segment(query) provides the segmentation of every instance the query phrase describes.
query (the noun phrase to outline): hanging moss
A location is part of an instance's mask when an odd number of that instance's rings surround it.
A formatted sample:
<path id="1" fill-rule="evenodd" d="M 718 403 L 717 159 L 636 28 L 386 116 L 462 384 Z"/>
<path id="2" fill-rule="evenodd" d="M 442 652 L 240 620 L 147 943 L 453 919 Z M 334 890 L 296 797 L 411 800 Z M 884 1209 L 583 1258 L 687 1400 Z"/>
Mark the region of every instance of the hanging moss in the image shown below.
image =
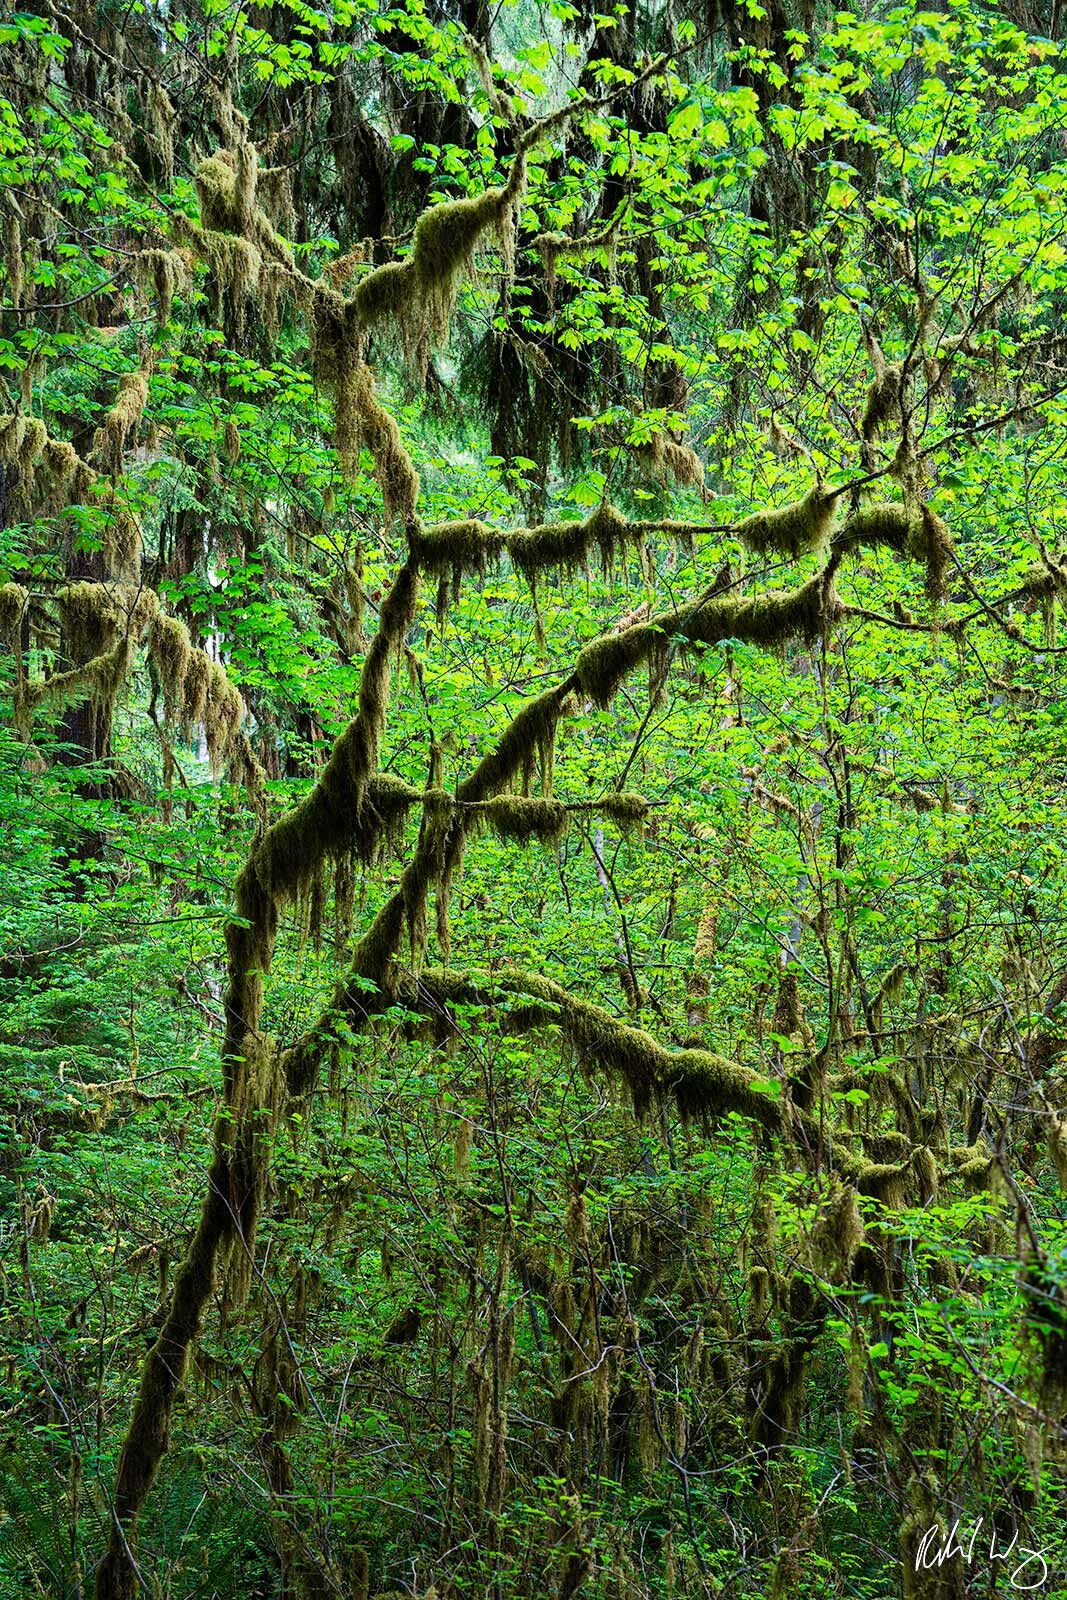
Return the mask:
<path id="1" fill-rule="evenodd" d="M 338 384 L 358 359 L 361 350 L 359 321 L 354 305 L 333 288 L 319 283 L 311 306 L 313 355 L 316 376 L 327 385 Z"/>
<path id="2" fill-rule="evenodd" d="M 1030 566 L 1023 575 L 1020 586 L 1022 590 L 1027 596 L 1042 601 L 1051 600 L 1067 594 L 1067 560 L 1058 560 L 1043 553 L 1041 561 Z"/>
<path id="3" fill-rule="evenodd" d="M 7 582 L 0 586 L 0 638 L 10 639 L 17 633 L 29 603 L 29 597 L 27 591 L 17 583 Z"/>
<path id="4" fill-rule="evenodd" d="M 29 680 L 23 687 L 23 703 L 29 711 L 44 706 L 55 708 L 89 698 L 96 706 L 111 706 L 130 675 L 135 643 L 131 635 L 125 634 L 108 650 L 69 670 L 55 674 L 46 679 Z"/>
<path id="5" fill-rule="evenodd" d="M 468 797 L 474 799 L 486 799 L 511 787 L 516 776 L 532 774 L 533 766 L 540 753 L 543 765 L 555 740 L 556 731 L 566 696 L 566 690 L 556 688 L 547 691 L 524 706 L 509 725 L 494 748 L 483 757 L 464 787 Z"/>
<path id="6" fill-rule="evenodd" d="M 40 458 L 47 440 L 47 431 L 44 424 L 40 419 L 21 412 L 0 417 L 0 463 L 15 465 L 28 474 L 36 461 Z"/>
<path id="7" fill-rule="evenodd" d="M 507 794 L 463 808 L 465 816 L 486 824 L 501 837 L 525 844 L 534 838 L 553 845 L 562 838 L 575 812 L 588 812 L 611 817 L 619 826 L 625 828 L 643 823 L 648 814 L 648 802 L 639 794 L 620 793 L 606 796 L 599 800 L 569 805 L 545 799 Z"/>
<path id="8" fill-rule="evenodd" d="M 704 465 L 691 447 L 667 433 L 657 432 L 651 441 L 634 448 L 634 453 L 644 466 L 647 473 L 655 481 L 664 485 L 671 481 L 680 487 L 699 488 L 703 485 L 705 477 Z"/>
<path id="9" fill-rule="evenodd" d="M 626 1086 L 636 1113 L 643 1117 L 654 1104 L 673 1102 L 684 1117 L 705 1121 L 733 1110 L 769 1129 L 783 1128 L 782 1104 L 763 1091 L 757 1075 L 706 1050 L 667 1050 L 647 1033 L 622 1023 L 602 1008 L 575 998 L 557 984 L 534 973 L 509 969 L 484 980 L 457 980 L 439 972 L 422 974 L 428 991 L 451 998 L 488 1002 L 494 993 L 515 995 L 538 1002 L 538 1008 L 524 1017 L 527 1024 L 540 1025 L 553 1020 L 577 1048 L 583 1068 L 592 1075 L 601 1072 Z"/>
<path id="10" fill-rule="evenodd" d="M 570 818 L 566 807 L 558 802 L 537 798 L 503 795 L 469 808 L 469 815 L 489 825 L 498 836 L 524 845 L 534 839 L 543 843 L 554 844 L 559 842 L 567 830 Z"/>
<path id="11" fill-rule="evenodd" d="M 882 365 L 882 369 L 870 386 L 861 424 L 862 439 L 868 443 L 874 440 L 895 420 L 899 421 L 901 414 L 903 367 L 899 361 Z"/>
<path id="12" fill-rule="evenodd" d="M 64 504 L 82 502 L 88 494 L 96 476 L 88 464 L 83 461 L 69 442 L 49 438 L 42 454 L 42 464 L 49 477 L 52 504 L 58 509 Z"/>
<path id="13" fill-rule="evenodd" d="M 0 494 L 12 496 L 13 505 L 24 515 L 31 510 L 36 464 L 41 456 L 47 441 L 47 434 L 44 424 L 38 419 L 23 412 L 0 416 Z"/>
<path id="14" fill-rule="evenodd" d="M 768 428 L 768 440 L 776 455 L 786 460 L 794 460 L 808 457 L 808 450 L 784 428 L 776 415 L 772 414 Z"/>
<path id="15" fill-rule="evenodd" d="M 8 281 L 9 296 L 13 307 L 18 308 L 22 306 L 25 283 L 25 269 L 21 228 L 19 214 L 9 198 L 7 214 L 5 220 L 5 264 Z"/>
<path id="16" fill-rule="evenodd" d="M 168 723 L 173 723 L 186 709 L 186 683 L 193 654 L 193 649 L 188 630 L 180 620 L 160 614 L 153 626 L 150 644 L 152 656 L 158 671 L 164 694 L 164 714 Z M 207 679 L 205 675 L 204 692 L 196 708 L 197 718 L 202 714 L 207 692 Z"/>
<path id="17" fill-rule="evenodd" d="M 505 536 L 494 532 L 483 522 L 471 519 L 420 528 L 410 544 L 411 554 L 422 572 L 433 577 L 450 576 L 457 571 L 467 573 L 484 571 L 487 562 L 496 559 L 504 548 Z"/>
<path id="18" fill-rule="evenodd" d="M 100 655 L 119 627 L 120 618 L 116 595 L 103 585 L 87 582 L 78 582 L 67 586 L 59 595 L 61 624 L 67 639 L 69 656 L 76 661 Z"/>
<path id="19" fill-rule="evenodd" d="M 261 260 L 266 256 L 292 268 L 294 263 L 290 249 L 277 234 L 266 215 L 257 204 L 258 157 L 254 148 L 246 139 L 240 137 L 235 151 L 222 150 L 201 162 L 193 176 L 200 203 L 202 229 L 209 235 L 234 235 L 246 240 Z"/>
<path id="20" fill-rule="evenodd" d="M 413 523 L 419 490 L 419 480 L 394 418 L 383 407 L 377 395 L 372 369 L 362 360 L 357 348 L 329 342 L 344 337 L 345 325 L 342 321 L 340 333 L 332 320 L 321 318 L 317 301 L 315 357 L 317 373 L 333 386 L 335 403 L 335 439 L 342 466 L 350 478 L 355 474 L 361 446 L 370 452 L 387 517 L 398 517 L 407 525 Z"/>
<path id="21" fill-rule="evenodd" d="M 421 570 L 432 576 L 454 578 L 457 573 L 482 573 L 487 565 L 506 553 L 517 570 L 534 586 L 539 573 L 555 567 L 574 572 L 586 566 L 592 553 L 598 552 L 602 568 L 607 572 L 624 547 L 642 548 L 649 530 L 645 523 L 631 523 L 611 505 L 604 503 L 582 521 L 553 523 L 501 533 L 476 520 L 442 524 L 420 529 L 411 548 Z"/>
<path id="22" fill-rule="evenodd" d="M 842 547 L 874 548 L 880 546 L 887 546 L 900 554 L 906 553 L 916 532 L 917 515 L 898 502 L 885 501 L 872 503 L 850 516 L 838 541 Z"/>
<path id="23" fill-rule="evenodd" d="M 67 655 L 75 664 L 68 670 L 25 683 L 22 703 L 30 710 L 43 706 L 55 707 L 88 698 L 97 706 L 110 706 L 131 675 L 136 650 L 158 615 L 158 600 L 153 590 L 85 582 L 67 586 L 58 596 L 61 622 L 67 643 Z"/>
<path id="24" fill-rule="evenodd" d="M 913 511 L 900 502 L 877 502 L 866 507 L 849 518 L 836 545 L 842 548 L 886 546 L 899 554 L 924 564 L 926 568 L 926 593 L 934 603 L 945 597 L 947 572 L 952 552 L 951 534 L 943 520 L 927 505 Z"/>
<path id="25" fill-rule="evenodd" d="M 158 325 L 162 326 L 170 321 L 176 294 L 188 286 L 189 274 L 186 259 L 180 251 L 166 248 L 150 248 L 133 253 L 128 260 L 128 270 L 133 281 L 146 294 L 150 289 L 155 296 Z"/>
<path id="26" fill-rule="evenodd" d="M 905 1204 L 907 1193 L 908 1164 L 882 1163 L 863 1161 L 851 1174 L 860 1193 L 877 1199 L 889 1209 L 898 1209 Z"/>
<path id="27" fill-rule="evenodd" d="M 402 332 L 410 350 L 445 341 L 462 276 L 469 270 L 478 244 L 489 228 L 496 227 L 507 261 L 512 249 L 509 236 L 513 209 L 521 190 L 521 180 L 489 189 L 479 196 L 440 203 L 422 212 L 416 225 L 411 255 L 402 263 L 391 263 L 375 270 L 358 285 L 352 297 L 362 326 L 373 327 L 387 320 Z"/>
<path id="28" fill-rule="evenodd" d="M 829 542 L 836 514 L 837 500 L 821 483 L 816 485 L 799 501 L 774 510 L 758 512 L 742 521 L 735 530 L 736 536 L 750 549 L 760 554 L 775 554 L 793 558 L 825 549 Z"/>
<path id="29" fill-rule="evenodd" d="M 856 1254 L 865 1241 L 864 1228 L 855 1187 L 834 1174 L 812 1235 L 812 1245 L 815 1261 L 825 1269 L 834 1267 L 845 1282 L 849 1279 Z"/>
<path id="30" fill-rule="evenodd" d="M 258 172 L 257 191 L 261 206 L 274 227 L 289 238 L 295 237 L 298 227 L 293 191 L 292 171 L 289 166 L 274 166 L 266 167 L 261 165 Z"/>
<path id="31" fill-rule="evenodd" d="M 210 665 L 203 719 L 206 739 L 211 763 L 216 770 L 221 769 L 230 753 L 244 717 L 245 711 L 243 699 L 219 662 L 213 660 Z"/>
<path id="32" fill-rule="evenodd" d="M 632 827 L 641 827 L 646 822 L 649 812 L 649 804 L 646 798 L 638 794 L 622 791 L 602 797 L 599 801 L 592 803 L 590 809 L 596 809 L 603 815 L 609 818 L 624 831 Z"/>
<path id="33" fill-rule="evenodd" d="M 203 721 L 205 715 L 211 678 L 211 661 L 203 650 L 193 650 L 183 676 L 183 710 L 182 725 L 184 733 Z"/>
<path id="34" fill-rule="evenodd" d="M 630 206 L 628 198 L 620 205 L 607 225 L 598 232 L 576 237 L 556 231 L 543 232 L 533 239 L 531 247 L 541 258 L 549 301 L 553 304 L 558 262 L 565 257 L 580 258 L 604 249 L 607 253 L 610 267 L 614 265 L 615 249 L 619 233 Z"/>
<path id="35" fill-rule="evenodd" d="M 402 441 L 399 429 L 393 417 L 386 412 L 377 398 L 370 369 L 362 364 L 360 372 L 358 415 L 363 441 L 374 459 L 375 470 L 387 516 L 396 516 L 407 525 L 414 517 L 419 491 L 419 481 L 410 457 Z"/>
<path id="36" fill-rule="evenodd" d="M 919 1204 L 926 1205 L 936 1202 L 939 1191 L 939 1176 L 937 1163 L 932 1151 L 926 1146 L 920 1146 L 912 1153 L 911 1166 L 916 1180 Z"/>
<path id="37" fill-rule="evenodd" d="M 748 1279 L 749 1303 L 749 1316 L 752 1323 L 761 1324 L 765 1322 L 770 1308 L 770 1289 L 771 1275 L 767 1268 L 761 1265 L 755 1265 L 750 1268 Z"/>
<path id="38" fill-rule="evenodd" d="M 159 161 L 163 181 L 170 185 L 174 180 L 175 136 L 177 125 L 177 114 L 162 83 L 154 77 L 150 83 L 147 103 L 148 121 L 151 131 L 152 142 Z"/>
<path id="39" fill-rule="evenodd" d="M 794 1440 L 802 1419 L 807 1361 L 825 1319 L 825 1307 L 819 1304 L 810 1286 L 799 1275 L 790 1281 L 782 1306 L 784 1329 L 775 1339 L 749 1339 L 748 1346 L 750 1361 L 747 1406 L 753 1443 L 767 1450 L 776 1450 Z"/>
<path id="40" fill-rule="evenodd" d="M 236 306 L 242 306 L 258 289 L 263 269 L 263 259 L 261 253 L 253 242 L 241 236 L 230 233 L 200 228 L 187 222 L 182 225 L 187 238 L 198 255 L 210 268 L 219 286 L 227 292 Z"/>
<path id="41" fill-rule="evenodd" d="M 106 498 L 106 518 L 104 526 L 103 552 L 110 576 L 122 583 L 135 583 L 139 572 L 142 553 L 141 524 L 117 489 L 112 488 Z"/>
<path id="42" fill-rule="evenodd" d="M 924 505 L 907 551 L 913 558 L 923 562 L 926 568 L 926 594 L 932 603 L 936 604 L 947 597 L 947 575 L 953 548 L 950 532 L 942 519 L 928 506 Z"/>
<path id="43" fill-rule="evenodd" d="M 645 541 L 644 529 L 628 521 L 612 506 L 605 501 L 581 522 L 547 524 L 521 530 L 507 536 L 506 546 L 514 566 L 533 584 L 539 573 L 551 567 L 574 571 L 586 565 L 593 551 L 599 551 L 602 569 L 608 570 L 615 556 L 628 545 L 639 546 Z"/>
<path id="44" fill-rule="evenodd" d="M 663 614 L 616 634 L 605 635 L 585 648 L 579 656 L 574 675 L 578 689 L 599 705 L 607 705 L 626 676 L 642 663 L 649 661 L 664 640 L 680 635 L 690 643 L 716 644 L 732 638 L 772 649 L 791 641 L 813 641 L 836 619 L 839 607 L 833 592 L 831 575 L 826 571 L 791 591 L 770 591 L 753 599 L 714 597 L 715 590 L 683 610 Z"/>

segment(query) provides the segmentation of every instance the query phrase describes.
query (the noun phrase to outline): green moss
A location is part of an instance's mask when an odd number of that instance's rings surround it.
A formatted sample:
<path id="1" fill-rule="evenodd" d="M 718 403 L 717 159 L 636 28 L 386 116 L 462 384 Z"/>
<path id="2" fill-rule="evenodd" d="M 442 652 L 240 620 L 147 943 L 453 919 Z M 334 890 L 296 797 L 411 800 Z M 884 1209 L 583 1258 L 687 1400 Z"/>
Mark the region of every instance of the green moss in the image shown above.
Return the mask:
<path id="1" fill-rule="evenodd" d="M 593 642 L 581 652 L 574 672 L 577 688 L 598 704 L 606 706 L 624 679 L 639 665 L 648 662 L 668 639 L 679 635 L 690 643 L 717 644 L 731 638 L 773 649 L 791 641 L 813 641 L 836 619 L 838 608 L 829 572 L 821 573 L 793 591 L 770 591 L 752 599 L 716 596 L 714 588 L 688 608 L 664 614 Z"/>
<path id="2" fill-rule="evenodd" d="M 117 477 L 122 471 L 124 454 L 133 433 L 141 421 L 148 398 L 148 377 L 146 371 L 136 370 L 125 374 L 120 378 L 118 394 L 94 440 L 94 447 L 106 461 L 113 475 Z"/>
<path id="3" fill-rule="evenodd" d="M 583 1068 L 591 1074 L 602 1073 L 627 1088 L 636 1113 L 643 1116 L 653 1104 L 673 1102 L 684 1117 L 704 1121 L 734 1110 L 769 1129 L 783 1128 L 782 1104 L 762 1090 L 762 1081 L 754 1073 L 706 1050 L 667 1050 L 644 1031 L 622 1023 L 602 1008 L 575 998 L 557 984 L 534 973 L 508 969 L 497 975 L 458 982 L 440 973 L 423 973 L 423 982 L 431 991 L 451 999 L 491 1002 L 493 995 L 517 996 L 537 1003 L 522 1018 L 528 1025 L 541 1026 L 552 1020 L 576 1046 Z"/>
<path id="4" fill-rule="evenodd" d="M 658 431 L 650 442 L 634 447 L 634 453 L 651 479 L 661 484 L 672 482 L 681 487 L 698 488 L 704 483 L 705 473 L 703 464 L 692 448 L 668 433 Z"/>
<path id="5" fill-rule="evenodd" d="M 490 800 L 478 803 L 468 809 L 467 813 L 480 821 L 484 821 L 499 837 L 525 845 L 533 839 L 549 844 L 558 843 L 567 830 L 570 818 L 567 808 L 560 803 L 544 799 L 510 795 L 501 795 Z"/>
<path id="6" fill-rule="evenodd" d="M 596 802 L 591 803 L 590 809 L 598 810 L 603 815 L 609 818 L 624 830 L 633 827 L 640 827 L 648 820 L 649 804 L 646 798 L 639 794 L 622 791 L 606 795 Z"/>
<path id="7" fill-rule="evenodd" d="M 185 688 L 193 651 L 188 629 L 180 620 L 160 615 L 154 623 L 150 639 L 150 649 L 164 690 L 164 714 L 168 722 L 173 722 L 184 710 L 186 701 Z M 204 694 L 197 704 L 197 717 L 202 713 L 207 686 L 205 681 Z"/>
<path id="8" fill-rule="evenodd" d="M 187 730 L 203 721 L 206 707 L 211 676 L 211 662 L 203 650 L 193 650 L 183 676 L 183 727 Z"/>
<path id="9" fill-rule="evenodd" d="M 9 582 L 0 586 L 0 637 L 10 639 L 16 634 L 29 603 L 29 597 L 27 591 L 17 583 Z"/>
<path id="10" fill-rule="evenodd" d="M 221 664 L 213 659 L 209 667 L 206 701 L 203 716 L 206 741 L 212 766 L 218 771 L 222 768 L 231 751 L 245 714 L 244 702 L 239 692 L 231 682 Z"/>
<path id="11" fill-rule="evenodd" d="M 825 549 L 829 542 L 836 513 L 837 499 L 818 483 L 800 500 L 780 508 L 757 513 L 745 519 L 736 528 L 736 536 L 750 549 L 761 554 L 775 554 L 793 558 Z"/>
<path id="12" fill-rule="evenodd" d="M 913 526 L 908 545 L 908 555 L 926 565 L 926 595 L 934 605 L 944 599 L 947 593 L 947 575 L 953 547 L 949 529 L 942 519 L 928 506 L 924 505 L 917 521 Z"/>
<path id="13" fill-rule="evenodd" d="M 116 596 L 108 586 L 87 582 L 78 582 L 66 586 L 59 594 L 61 624 L 67 640 L 69 657 L 76 662 L 101 654 L 115 634 L 120 624 L 120 614 Z"/>
<path id="14" fill-rule="evenodd" d="M 947 573 L 952 553 L 951 535 L 944 521 L 927 505 L 913 510 L 898 502 L 885 501 L 872 503 L 850 517 L 834 543 L 835 550 L 844 551 L 856 548 L 888 547 L 900 555 L 922 563 L 926 568 L 926 594 L 935 604 L 945 597 Z"/>
<path id="15" fill-rule="evenodd" d="M 435 577 L 461 572 L 482 572 L 489 561 L 496 559 L 504 548 L 505 536 L 495 533 L 484 523 L 474 518 L 419 529 L 410 546 L 411 554 L 422 572 Z"/>
<path id="16" fill-rule="evenodd" d="M 29 711 L 44 706 L 55 708 L 88 699 L 99 705 L 111 705 L 119 691 L 128 680 L 132 666 L 134 647 L 132 638 L 125 634 L 108 650 L 75 667 L 45 679 L 30 680 L 24 687 L 23 702 Z"/>
<path id="17" fill-rule="evenodd" d="M 885 364 L 883 369 L 870 386 L 861 424 L 861 431 L 864 441 L 872 441 L 895 419 L 899 420 L 901 413 L 902 385 L 903 371 L 901 362 Z"/>
<path id="18" fill-rule="evenodd" d="M 47 441 L 47 433 L 44 423 L 39 419 L 21 412 L 0 417 L 0 463 L 17 466 L 27 474 L 41 455 Z"/>
<path id="19" fill-rule="evenodd" d="M 483 235 L 494 225 L 503 233 L 513 201 L 505 188 L 490 188 L 481 195 L 437 204 L 422 212 L 416 225 L 411 255 L 404 261 L 379 267 L 358 285 L 352 298 L 362 324 L 370 328 L 389 320 L 404 336 L 409 348 L 422 348 L 429 340 L 440 342 L 446 337 L 461 277 L 469 269 L 476 248 Z"/>
<path id="20" fill-rule="evenodd" d="M 883 501 L 872 503 L 850 516 L 837 542 L 842 548 L 868 548 L 887 546 L 900 554 L 905 553 L 912 538 L 917 517 L 900 502 Z"/>
<path id="21" fill-rule="evenodd" d="M 543 764 L 555 741 L 556 731 L 566 694 L 565 690 L 555 687 L 529 702 L 519 711 L 494 748 L 485 755 L 463 787 L 469 799 L 486 799 L 511 787 L 517 776 L 531 774 L 539 755 Z"/>

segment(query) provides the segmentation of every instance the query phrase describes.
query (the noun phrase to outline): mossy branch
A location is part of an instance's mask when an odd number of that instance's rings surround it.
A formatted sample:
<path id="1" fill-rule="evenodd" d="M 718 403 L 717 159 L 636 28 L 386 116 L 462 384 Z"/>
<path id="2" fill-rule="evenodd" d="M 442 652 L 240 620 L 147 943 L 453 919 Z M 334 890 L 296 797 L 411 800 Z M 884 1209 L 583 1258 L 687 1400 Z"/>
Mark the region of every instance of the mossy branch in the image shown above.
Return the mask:
<path id="1" fill-rule="evenodd" d="M 523 1017 L 538 1026 L 551 1022 L 560 1028 L 578 1051 L 582 1068 L 592 1076 L 599 1072 L 625 1085 L 637 1116 L 643 1117 L 654 1104 L 673 1102 L 684 1117 L 702 1120 L 735 1112 L 765 1128 L 780 1132 L 788 1126 L 788 1112 L 759 1075 L 712 1052 L 696 1049 L 668 1050 L 645 1031 L 621 1022 L 602 1008 L 577 998 L 556 983 L 535 973 L 515 969 L 461 980 L 440 969 L 421 974 L 417 986 L 438 1004 L 489 1002 L 494 996 L 518 996 L 538 1002 L 538 1008 Z"/>
<path id="2" fill-rule="evenodd" d="M 582 1069 L 625 1085 L 636 1115 L 643 1118 L 654 1106 L 672 1103 L 684 1118 L 706 1121 L 733 1112 L 762 1128 L 795 1139 L 812 1168 L 829 1167 L 860 1193 L 877 1198 L 889 1205 L 901 1206 L 921 1175 L 929 1183 L 929 1151 L 912 1152 L 899 1163 L 879 1163 L 853 1153 L 813 1117 L 774 1093 L 773 1085 L 752 1070 L 704 1049 L 667 1049 L 645 1031 L 626 1024 L 601 1007 L 575 997 L 558 984 L 538 974 L 511 968 L 497 973 L 459 976 L 444 969 L 428 969 L 400 984 L 400 997 L 439 1022 L 448 1018 L 447 1007 L 460 1004 L 498 1008 L 501 997 L 520 998 L 524 1003 L 509 1014 L 509 1026 L 520 1032 L 547 1026 L 559 1027 L 579 1053 Z"/>
<path id="3" fill-rule="evenodd" d="M 76 503 L 104 511 L 103 552 L 110 575 L 120 582 L 136 580 L 141 558 L 141 526 L 114 482 L 103 478 L 82 458 L 70 443 L 52 438 L 39 419 L 20 413 L 0 417 L 0 464 L 17 468 L 17 501 L 25 511 L 54 513 Z M 143 412 L 142 382 L 147 396 L 147 382 L 141 372 L 123 378 L 119 397 L 97 434 L 97 447 L 103 449 L 116 476 L 121 470 L 121 458 L 130 433 Z"/>
<path id="4" fill-rule="evenodd" d="M 224 1257 L 235 1248 L 237 1286 L 248 1263 L 268 1179 L 266 1138 L 283 1113 L 286 1087 L 277 1052 L 259 1035 L 264 975 L 270 968 L 281 912 L 329 852 L 351 844 L 371 801 L 394 661 L 415 612 L 418 575 L 410 562 L 401 569 L 381 608 L 379 628 L 363 664 L 357 713 L 335 745 L 326 769 L 305 801 L 267 831 L 257 843 L 235 886 L 235 915 L 227 930 L 228 972 L 223 1049 L 225 1105 L 217 1123 L 207 1192 L 189 1249 L 176 1277 L 168 1312 L 156 1343 L 148 1354 L 119 1465 L 109 1543 L 97 1577 L 97 1600 L 130 1600 L 138 1587 L 130 1543 L 134 1525 L 166 1450 L 173 1406 Z M 379 781 L 374 791 L 379 801 L 407 799 Z"/>

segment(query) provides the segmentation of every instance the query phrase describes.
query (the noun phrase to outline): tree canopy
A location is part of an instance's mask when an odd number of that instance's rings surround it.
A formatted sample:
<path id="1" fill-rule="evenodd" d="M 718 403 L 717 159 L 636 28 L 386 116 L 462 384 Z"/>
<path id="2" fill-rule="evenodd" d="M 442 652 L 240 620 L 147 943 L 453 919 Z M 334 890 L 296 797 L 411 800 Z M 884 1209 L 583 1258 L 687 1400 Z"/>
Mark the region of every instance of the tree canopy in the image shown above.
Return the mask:
<path id="1" fill-rule="evenodd" d="M 1067 1594 L 1067 859 L 1067 724 L 1058 618 L 1067 600 L 1067 62 L 1058 7 L 759 4 L 323 0 L 34 0 L 0 20 L 0 383 L 0 1598 L 658 1600 L 663 1596 L 956 1600 L 1020 1589 Z"/>

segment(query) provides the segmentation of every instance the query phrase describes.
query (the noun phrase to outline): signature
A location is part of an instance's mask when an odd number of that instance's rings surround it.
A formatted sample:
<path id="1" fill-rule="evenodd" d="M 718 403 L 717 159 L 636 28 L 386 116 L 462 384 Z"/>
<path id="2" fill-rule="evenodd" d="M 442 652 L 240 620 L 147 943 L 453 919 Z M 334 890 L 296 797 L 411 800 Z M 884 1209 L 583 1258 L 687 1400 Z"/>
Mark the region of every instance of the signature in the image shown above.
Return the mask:
<path id="1" fill-rule="evenodd" d="M 962 1557 L 965 1565 L 974 1564 L 976 1547 L 983 1556 L 986 1551 L 985 1541 L 979 1546 L 985 1519 L 979 1518 L 974 1524 L 968 1539 L 960 1534 L 960 1518 L 955 1521 L 946 1536 L 937 1525 L 927 1528 L 919 1545 L 915 1560 L 915 1571 L 929 1571 L 958 1556 Z M 996 1531 L 991 1531 L 988 1543 L 988 1559 L 991 1564 L 1015 1561 L 1009 1577 L 1010 1586 L 1017 1591 L 1031 1592 L 1040 1588 L 1047 1580 L 1049 1573 L 1048 1565 L 1041 1551 L 1018 1545 L 1018 1531 L 1006 1547 L 998 1548 Z"/>

